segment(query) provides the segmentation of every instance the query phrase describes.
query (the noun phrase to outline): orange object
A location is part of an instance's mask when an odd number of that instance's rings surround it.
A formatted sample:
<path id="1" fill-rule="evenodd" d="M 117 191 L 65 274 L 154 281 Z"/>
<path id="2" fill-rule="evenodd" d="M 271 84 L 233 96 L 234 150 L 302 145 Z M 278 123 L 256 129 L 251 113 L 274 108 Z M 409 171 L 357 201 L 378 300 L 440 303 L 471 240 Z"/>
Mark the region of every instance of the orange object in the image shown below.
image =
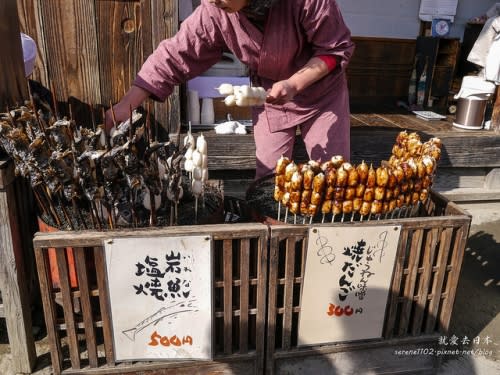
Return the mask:
<path id="1" fill-rule="evenodd" d="M 56 252 L 56 248 L 49 248 L 48 253 L 50 272 L 52 284 L 53 288 L 60 288 L 60 280 L 59 273 L 57 265 Z M 68 272 L 69 273 L 70 287 L 74 288 L 78 287 L 78 281 L 76 272 L 74 256 L 73 252 L 73 248 L 67 246 L 66 251 L 66 257 Z M 48 225 L 42 220 L 38 217 L 38 224 L 40 232 L 48 233 L 53 232 L 59 231 L 58 229 Z"/>

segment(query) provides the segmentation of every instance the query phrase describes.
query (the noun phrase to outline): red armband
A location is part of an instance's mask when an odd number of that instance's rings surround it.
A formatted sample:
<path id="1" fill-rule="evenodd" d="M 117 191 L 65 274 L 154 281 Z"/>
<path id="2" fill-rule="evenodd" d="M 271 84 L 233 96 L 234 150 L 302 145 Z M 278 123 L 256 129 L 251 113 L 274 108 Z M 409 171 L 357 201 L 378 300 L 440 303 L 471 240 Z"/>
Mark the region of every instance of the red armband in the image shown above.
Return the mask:
<path id="1" fill-rule="evenodd" d="M 330 72 L 337 66 L 337 62 L 336 58 L 332 55 L 321 55 L 316 57 L 322 60 L 327 65 L 328 69 L 329 73 Z"/>

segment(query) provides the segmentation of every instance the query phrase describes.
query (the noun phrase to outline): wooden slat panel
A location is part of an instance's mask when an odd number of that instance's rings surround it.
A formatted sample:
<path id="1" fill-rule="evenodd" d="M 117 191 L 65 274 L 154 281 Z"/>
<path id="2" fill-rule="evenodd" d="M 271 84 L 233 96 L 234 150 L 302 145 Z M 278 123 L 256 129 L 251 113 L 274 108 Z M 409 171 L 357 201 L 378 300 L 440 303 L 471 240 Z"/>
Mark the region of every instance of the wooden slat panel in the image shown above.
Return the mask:
<path id="1" fill-rule="evenodd" d="M 12 106 L 17 103 L 21 103 L 28 98 L 27 89 L 27 83 L 24 72 L 23 52 L 19 36 L 20 28 L 16 0 L 2 0 L 0 3 L 0 23 L 3 25 L 0 28 L 0 36 L 4 53 L 0 53 L 0 107 L 3 112 L 6 106 Z"/>
<path id="2" fill-rule="evenodd" d="M 257 290 L 257 307 L 258 309 L 256 319 L 256 348 L 257 358 L 256 373 L 260 374 L 264 373 L 265 367 L 265 346 L 267 342 L 266 331 L 268 334 L 266 322 L 266 307 L 268 304 L 267 294 L 268 282 L 267 274 L 268 270 L 268 236 L 267 231 L 259 237 L 257 259 L 258 263 L 257 272 L 258 283 Z"/>
<path id="3" fill-rule="evenodd" d="M 3 311 L 9 339 L 9 343 L 13 357 L 13 369 L 17 372 L 30 372 L 34 366 L 36 361 L 35 343 L 31 330 L 32 326 L 31 313 L 31 308 L 28 284 L 31 275 L 26 273 L 25 266 L 29 261 L 24 257 L 32 253 L 23 251 L 23 240 L 27 239 L 21 237 L 22 227 L 27 225 L 21 222 L 24 212 L 17 210 L 18 197 L 14 181 L 10 179 L 10 184 L 6 186 L 1 186 L 1 180 L 7 182 L 8 177 L 2 178 L 1 176 L 11 174 L 7 169 L 0 169 L 0 288 L 3 302 Z"/>
<path id="4" fill-rule="evenodd" d="M 394 330 L 396 319 L 396 314 L 398 306 L 398 302 L 401 281 L 402 277 L 407 243 L 409 234 L 409 230 L 402 230 L 398 247 L 394 271 L 389 298 L 389 307 L 386 315 L 386 319 L 384 331 L 384 337 L 387 339 L 392 338 L 394 334 Z"/>
<path id="5" fill-rule="evenodd" d="M 413 233 L 411 241 L 408 264 L 408 275 L 406 279 L 404 291 L 404 300 L 402 303 L 399 327 L 398 331 L 399 335 L 403 335 L 407 332 L 413 299 L 418 268 L 422 244 L 423 230 L 418 230 Z"/>
<path id="6" fill-rule="evenodd" d="M 242 239 L 240 243 L 240 307 L 239 330 L 239 350 L 242 355 L 248 352 L 248 332 L 249 288 L 249 273 L 250 265 L 249 261 L 250 257 L 250 244 L 249 239 Z"/>
<path id="7" fill-rule="evenodd" d="M 50 277 L 50 268 L 48 264 L 47 251 L 40 248 L 35 248 L 35 254 L 37 266 L 40 288 L 41 296 L 43 304 L 44 315 L 50 351 L 51 360 L 54 374 L 59 375 L 62 369 L 62 361 L 63 357 L 60 339 L 55 327 L 56 321 L 55 303 L 52 297 L 52 283 Z"/>
<path id="8" fill-rule="evenodd" d="M 44 33 L 41 23 L 40 6 L 40 2 L 44 0 L 17 0 L 17 4 L 21 31 L 30 36 L 35 41 L 37 48 L 37 55 L 32 76 L 29 77 L 45 86 L 48 87 L 48 66 L 46 62 L 46 53 Z"/>
<path id="9" fill-rule="evenodd" d="M 114 236 L 125 237 L 135 237 L 166 236 L 173 236 L 192 235 L 193 231 L 193 226 L 186 225 L 186 226 L 169 227 L 111 231 L 78 231 L 74 232 L 70 231 L 64 231 L 49 233 L 35 233 L 34 246 L 47 247 L 69 246 L 78 247 L 92 247 L 101 246 L 103 241 Z M 211 235 L 214 241 L 219 240 L 266 235 L 267 231 L 267 226 L 259 223 L 243 223 L 239 224 L 203 225 L 197 227 L 199 235 L 205 234 Z"/>
<path id="10" fill-rule="evenodd" d="M 144 49 L 151 50 L 150 30 L 151 26 L 149 22 L 150 16 L 149 1 L 96 1 L 96 13 L 95 22 L 97 30 L 97 43 L 99 47 L 99 70 L 101 77 L 100 88 L 103 98 L 108 101 L 102 104 L 108 105 L 109 101 L 118 102 L 130 87 L 137 73 L 147 56 Z"/>
<path id="11" fill-rule="evenodd" d="M 232 240 L 223 240 L 223 259 L 224 267 L 223 271 L 224 291 L 224 354 L 228 355 L 232 353 L 232 283 L 232 269 L 233 265 L 232 246 Z"/>
<path id="12" fill-rule="evenodd" d="M 105 270 L 104 247 L 95 247 L 94 250 L 95 267 L 99 292 L 99 300 L 102 320 L 106 362 L 108 365 L 113 366 L 115 362 L 114 356 L 113 341 L 111 322 L 111 315 L 109 303 L 110 303 Z"/>
<path id="13" fill-rule="evenodd" d="M 276 325 L 277 303 L 277 289 L 279 248 L 280 242 L 278 236 L 273 234 L 270 241 L 269 258 L 269 289 L 268 303 L 267 326 L 267 338 L 266 373 L 273 374 L 274 365 L 275 359 L 274 359 L 276 339 Z"/>
<path id="14" fill-rule="evenodd" d="M 415 310 L 411 330 L 414 335 L 422 333 L 422 323 L 426 309 L 427 298 L 429 293 L 429 286 L 432 273 L 434 254 L 436 250 L 437 241 L 439 237 L 439 228 L 432 228 L 428 233 L 424 247 L 424 255 L 422 265 L 424 269 L 422 274 L 420 276 L 418 288 L 418 301 L 415 306 Z"/>
<path id="15" fill-rule="evenodd" d="M 282 346 L 283 350 L 289 350 L 291 346 L 292 310 L 293 304 L 294 269 L 295 265 L 295 247 L 297 239 L 294 236 L 286 239 L 285 270 L 284 304 L 285 311 L 283 315 L 283 325 Z"/>
<path id="16" fill-rule="evenodd" d="M 433 298 L 429 304 L 429 308 L 427 312 L 427 318 L 425 332 L 427 333 L 431 333 L 435 331 L 435 324 L 437 317 L 438 310 L 441 300 L 441 295 L 443 283 L 446 273 L 446 265 L 450 249 L 453 232 L 453 228 L 446 228 L 441 232 L 441 236 L 438 257 L 436 262 L 438 267 L 434 277 L 432 291 Z"/>
<path id="17" fill-rule="evenodd" d="M 75 369 L 80 369 L 80 361 L 79 348 L 75 322 L 74 307 L 74 303 L 71 297 L 71 292 L 68 269 L 66 255 L 67 248 L 56 248 L 56 258 L 62 296 L 64 319 L 66 323 L 66 330 L 68 337 L 68 343 L 72 368 Z"/>
<path id="18" fill-rule="evenodd" d="M 92 311 L 92 307 L 90 297 L 89 286 L 85 256 L 85 249 L 80 247 L 74 249 L 75 263 L 77 274 L 80 293 L 80 300 L 83 317 L 83 320 L 85 328 L 85 339 L 86 339 L 89 364 L 91 368 L 98 366 L 97 349 L 96 339 Z"/>
<path id="19" fill-rule="evenodd" d="M 58 101 L 67 101 L 68 98 L 73 97 L 85 103 L 101 103 L 99 66 L 98 55 L 97 37 L 95 25 L 96 16 L 93 2 L 86 0 L 75 0 L 73 1 L 43 1 L 39 3 L 43 22 L 43 33 L 45 40 L 46 63 L 49 68 L 49 79 L 53 87 Z"/>
<path id="20" fill-rule="evenodd" d="M 454 304 L 458 281 L 462 264 L 467 239 L 469 232 L 469 225 L 464 225 L 457 230 L 457 231 L 452 251 L 453 251 L 452 255 L 451 264 L 452 268 L 448 274 L 446 292 L 447 296 L 443 304 L 441 312 L 439 317 L 440 321 L 440 328 L 442 332 L 447 332 L 451 317 L 453 305 Z"/>

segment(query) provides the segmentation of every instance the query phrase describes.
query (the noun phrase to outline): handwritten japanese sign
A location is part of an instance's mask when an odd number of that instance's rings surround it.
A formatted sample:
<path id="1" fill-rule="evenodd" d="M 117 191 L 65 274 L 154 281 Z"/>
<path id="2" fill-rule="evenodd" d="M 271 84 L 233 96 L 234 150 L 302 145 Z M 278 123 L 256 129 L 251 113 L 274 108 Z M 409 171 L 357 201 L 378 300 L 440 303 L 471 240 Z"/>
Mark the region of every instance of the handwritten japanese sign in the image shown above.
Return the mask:
<path id="1" fill-rule="evenodd" d="M 212 359 L 212 313 L 211 238 L 206 236 L 183 236 L 178 237 L 116 238 L 105 242 L 106 267 L 110 299 L 115 356 L 116 361 L 163 359 Z"/>
<path id="2" fill-rule="evenodd" d="M 309 345 L 377 338 L 381 338 L 388 295 L 390 287 L 401 228 L 400 226 L 368 226 L 336 227 L 312 226 L 309 231 L 306 263 L 299 318 L 298 345 Z"/>

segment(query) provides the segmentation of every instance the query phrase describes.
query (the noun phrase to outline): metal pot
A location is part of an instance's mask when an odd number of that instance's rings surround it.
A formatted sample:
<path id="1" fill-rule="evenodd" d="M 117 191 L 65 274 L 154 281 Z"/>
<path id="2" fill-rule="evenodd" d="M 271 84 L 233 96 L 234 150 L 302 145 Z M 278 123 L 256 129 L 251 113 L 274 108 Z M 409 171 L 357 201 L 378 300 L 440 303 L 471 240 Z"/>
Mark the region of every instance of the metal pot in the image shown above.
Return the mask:
<path id="1" fill-rule="evenodd" d="M 487 104 L 487 99 L 467 98 L 459 98 L 458 100 L 456 116 L 455 122 L 453 124 L 454 126 L 465 129 L 476 130 L 480 129 L 483 127 L 485 112 Z"/>

